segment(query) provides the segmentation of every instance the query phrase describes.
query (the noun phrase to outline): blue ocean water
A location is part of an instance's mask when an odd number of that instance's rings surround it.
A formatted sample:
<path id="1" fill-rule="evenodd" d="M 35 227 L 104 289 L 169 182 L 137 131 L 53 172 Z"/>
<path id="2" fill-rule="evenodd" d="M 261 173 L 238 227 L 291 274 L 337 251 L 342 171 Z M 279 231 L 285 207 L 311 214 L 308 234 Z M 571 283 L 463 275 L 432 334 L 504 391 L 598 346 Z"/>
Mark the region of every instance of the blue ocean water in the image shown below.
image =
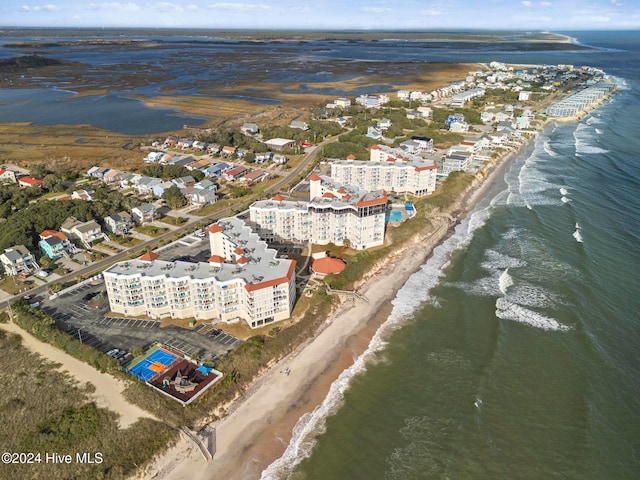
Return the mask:
<path id="1" fill-rule="evenodd" d="M 550 123 L 541 136 L 510 164 L 493 191 L 405 285 L 393 302 L 393 311 L 364 354 L 334 384 L 323 404 L 299 421 L 285 454 L 263 472 L 262 479 L 287 478 L 299 480 L 358 479 L 636 479 L 640 468 L 640 390 L 639 345 L 640 225 L 640 32 L 572 32 L 581 43 L 603 47 L 592 53 L 491 54 L 492 59 L 525 63 L 567 63 L 599 66 L 620 79 L 621 91 L 578 123 Z M 453 60 L 470 61 L 466 53 Z"/>

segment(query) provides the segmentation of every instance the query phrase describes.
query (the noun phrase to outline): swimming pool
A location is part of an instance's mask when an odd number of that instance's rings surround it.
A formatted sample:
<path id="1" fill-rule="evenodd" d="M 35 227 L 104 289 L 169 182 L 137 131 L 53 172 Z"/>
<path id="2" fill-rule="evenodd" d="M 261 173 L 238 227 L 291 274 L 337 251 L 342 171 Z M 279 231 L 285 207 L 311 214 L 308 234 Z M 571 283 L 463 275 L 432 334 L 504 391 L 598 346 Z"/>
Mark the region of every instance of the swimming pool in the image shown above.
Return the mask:
<path id="1" fill-rule="evenodd" d="M 403 215 L 401 211 L 397 210 L 393 210 L 386 216 L 386 221 L 400 221 L 403 219 Z"/>

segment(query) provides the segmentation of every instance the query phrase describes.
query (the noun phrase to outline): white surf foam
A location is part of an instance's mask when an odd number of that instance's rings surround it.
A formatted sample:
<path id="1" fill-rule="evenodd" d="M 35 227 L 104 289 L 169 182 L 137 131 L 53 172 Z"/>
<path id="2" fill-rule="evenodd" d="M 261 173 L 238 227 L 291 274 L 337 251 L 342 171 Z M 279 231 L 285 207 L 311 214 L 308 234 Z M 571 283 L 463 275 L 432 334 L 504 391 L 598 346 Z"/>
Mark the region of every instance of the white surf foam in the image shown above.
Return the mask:
<path id="1" fill-rule="evenodd" d="M 498 281 L 499 287 L 500 292 L 504 295 L 506 295 L 507 291 L 507 289 L 513 285 L 513 278 L 509 275 L 508 270 L 510 269 L 506 268 L 500 276 Z"/>
<path id="2" fill-rule="evenodd" d="M 579 156 L 583 154 L 599 154 L 608 153 L 609 151 L 596 145 L 597 141 L 597 135 L 594 128 L 592 128 L 586 123 L 580 123 L 574 132 L 574 136 L 576 152 L 576 156 Z"/>
<path id="3" fill-rule="evenodd" d="M 552 149 L 551 146 L 550 142 L 550 138 L 546 138 L 543 143 L 543 147 L 545 152 L 552 157 L 556 157 L 560 155 Z"/>
<path id="4" fill-rule="evenodd" d="M 565 196 L 562 196 L 561 199 L 562 202 L 565 203 L 569 203 L 571 200 Z"/>
<path id="5" fill-rule="evenodd" d="M 392 302 L 393 308 L 389 317 L 377 331 L 366 350 L 355 360 L 353 365 L 342 372 L 332 385 L 323 402 L 310 413 L 303 415 L 298 421 L 293 429 L 292 438 L 283 455 L 272 463 L 262 472 L 261 480 L 278 480 L 287 477 L 302 460 L 309 457 L 316 442 L 316 437 L 325 431 L 327 418 L 335 413 L 343 402 L 344 394 L 353 378 L 366 370 L 366 366 L 386 345 L 385 339 L 389 332 L 399 327 L 420 305 L 429 300 L 429 291 L 438 284 L 452 252 L 468 245 L 473 236 L 473 232 L 484 224 L 489 215 L 488 208 L 473 213 L 456 227 L 455 232 L 448 240 L 434 249 L 433 254 L 420 270 L 412 275 L 398 293 Z"/>
<path id="6" fill-rule="evenodd" d="M 562 324 L 554 319 L 541 314 L 510 301 L 503 297 L 496 300 L 496 316 L 501 319 L 514 321 L 520 323 L 544 330 L 551 331 L 565 331 L 570 330 L 570 327 Z"/>
<path id="7" fill-rule="evenodd" d="M 576 229 L 572 235 L 577 242 L 582 243 L 583 243 L 583 239 L 579 228 L 576 228 Z"/>
<path id="8" fill-rule="evenodd" d="M 568 195 L 569 193 L 567 189 L 563 187 L 559 189 L 560 193 L 564 196 Z"/>
<path id="9" fill-rule="evenodd" d="M 599 135 L 602 135 L 603 134 L 603 130 L 599 129 L 600 128 L 595 128 L 595 132 Z"/>

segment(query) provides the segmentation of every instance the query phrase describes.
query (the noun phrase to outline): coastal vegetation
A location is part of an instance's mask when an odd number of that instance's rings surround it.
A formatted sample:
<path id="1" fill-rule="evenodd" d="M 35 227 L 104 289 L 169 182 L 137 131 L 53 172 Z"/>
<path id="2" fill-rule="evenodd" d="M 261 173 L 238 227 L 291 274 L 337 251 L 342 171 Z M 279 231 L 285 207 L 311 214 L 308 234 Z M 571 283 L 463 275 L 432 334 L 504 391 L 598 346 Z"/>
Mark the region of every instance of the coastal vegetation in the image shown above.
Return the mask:
<path id="1" fill-rule="evenodd" d="M 0 435 L 4 451 L 40 453 L 41 463 L 3 465 L 3 478 L 43 478 L 54 479 L 87 478 L 124 479 L 147 461 L 153 453 L 161 451 L 176 437 L 176 432 L 164 424 L 143 418 L 124 430 L 118 428 L 117 415 L 109 410 L 97 407 L 90 397 L 94 387 L 89 384 L 78 384 L 69 374 L 59 371 L 56 365 L 46 361 L 23 347 L 20 336 L 0 330 L 0 354 L 3 366 L 3 384 L 10 385 L 0 401 Z M 45 455 L 49 452 L 56 452 L 62 455 L 71 455 L 74 462 L 45 465 Z M 101 453 L 101 463 L 86 464 L 75 462 L 77 452 L 89 452 L 93 459 L 95 453 Z"/>

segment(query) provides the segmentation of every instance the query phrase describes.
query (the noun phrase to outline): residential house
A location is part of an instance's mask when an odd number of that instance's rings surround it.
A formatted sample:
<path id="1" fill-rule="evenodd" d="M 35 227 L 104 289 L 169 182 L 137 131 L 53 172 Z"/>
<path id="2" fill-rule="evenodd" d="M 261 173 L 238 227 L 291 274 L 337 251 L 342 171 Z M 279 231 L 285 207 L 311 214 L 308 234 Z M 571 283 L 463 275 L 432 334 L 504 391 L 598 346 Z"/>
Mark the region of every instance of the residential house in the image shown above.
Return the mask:
<path id="1" fill-rule="evenodd" d="M 147 224 L 153 222 L 156 216 L 156 210 L 155 206 L 149 203 L 142 203 L 142 204 L 132 209 L 132 217 L 136 224 L 142 225 Z"/>
<path id="2" fill-rule="evenodd" d="M 229 181 L 233 181 L 238 179 L 244 175 L 247 171 L 246 167 L 238 166 L 229 170 L 228 170 L 222 174 L 225 180 Z"/>
<path id="3" fill-rule="evenodd" d="M 181 192 L 188 201 L 189 205 L 201 207 L 211 204 L 215 203 L 217 199 L 216 189 L 209 189 L 197 188 L 194 184 L 194 186 L 180 189 Z"/>
<path id="4" fill-rule="evenodd" d="M 236 153 L 237 149 L 237 147 L 233 146 L 224 146 L 221 151 L 221 155 L 227 157 L 232 155 Z"/>
<path id="5" fill-rule="evenodd" d="M 278 151 L 293 148 L 296 144 L 295 140 L 280 138 L 274 138 L 264 142 L 270 149 Z"/>
<path id="6" fill-rule="evenodd" d="M 211 177 L 217 177 L 221 175 L 226 171 L 232 168 L 232 164 L 224 163 L 225 162 L 208 167 L 206 170 L 206 174 Z"/>
<path id="7" fill-rule="evenodd" d="M 149 152 L 145 158 L 144 157 L 144 162 L 147 163 L 158 163 L 163 158 L 164 154 L 163 152 Z"/>
<path id="8" fill-rule="evenodd" d="M 243 176 L 242 181 L 249 186 L 253 185 L 262 181 L 268 177 L 268 172 L 261 170 L 255 170 Z"/>
<path id="9" fill-rule="evenodd" d="M 107 184 L 111 184 L 115 183 L 120 182 L 126 173 L 120 170 L 116 169 L 109 169 L 102 177 L 103 182 Z"/>
<path id="10" fill-rule="evenodd" d="M 153 186 L 152 188 L 152 192 L 153 196 L 158 198 L 162 197 L 162 196 L 166 190 L 170 188 L 175 186 L 173 182 L 171 181 L 165 181 L 163 182 Z"/>
<path id="11" fill-rule="evenodd" d="M 450 125 L 449 130 L 454 133 L 467 133 L 469 130 L 469 125 L 465 122 L 454 122 Z"/>
<path id="12" fill-rule="evenodd" d="M 191 175 L 175 179 L 172 180 L 173 184 L 179 188 L 184 188 L 192 186 L 196 183 L 196 181 Z"/>
<path id="13" fill-rule="evenodd" d="M 153 194 L 153 187 L 162 183 L 162 180 L 158 178 L 152 177 L 142 176 L 134 186 L 134 188 L 138 194 L 143 195 L 149 195 Z"/>
<path id="14" fill-rule="evenodd" d="M 206 178 L 195 184 L 192 186 L 197 189 L 204 190 L 211 190 L 215 191 L 217 190 L 217 186 L 214 182 L 209 179 Z"/>
<path id="15" fill-rule="evenodd" d="M 399 148 L 408 154 L 417 155 L 421 153 L 422 149 L 421 144 L 414 140 L 408 140 L 400 143 Z"/>
<path id="16" fill-rule="evenodd" d="M 18 245 L 5 249 L 4 253 L 0 254 L 0 261 L 7 275 L 19 275 L 28 276 L 40 269 L 40 267 L 31 253 L 22 245 Z"/>
<path id="17" fill-rule="evenodd" d="M 390 120 L 386 118 L 383 118 L 377 122 L 377 127 L 381 130 L 385 130 L 391 127 L 392 123 L 391 120 Z"/>
<path id="18" fill-rule="evenodd" d="M 130 214 L 126 212 L 122 211 L 123 212 L 115 213 L 104 218 L 104 226 L 107 231 L 117 235 L 123 235 L 128 234 L 133 227 L 134 223 Z"/>
<path id="19" fill-rule="evenodd" d="M 22 177 L 18 179 L 18 184 L 22 187 L 33 187 L 42 186 L 43 181 L 41 179 L 37 179 L 33 177 L 27 176 L 26 177 Z"/>
<path id="20" fill-rule="evenodd" d="M 448 127 L 450 127 L 452 123 L 459 122 L 464 122 L 465 118 L 463 114 L 461 113 L 455 113 L 453 114 L 448 116 L 447 120 L 445 122 Z"/>
<path id="21" fill-rule="evenodd" d="M 432 115 L 432 110 L 430 107 L 422 106 L 421 106 L 416 109 L 420 113 L 423 118 L 431 118 L 433 114 Z"/>
<path id="22" fill-rule="evenodd" d="M 336 124 L 337 122 L 341 128 L 343 128 L 348 124 L 348 120 L 344 117 L 340 116 L 342 117 L 337 117 L 335 120 Z"/>
<path id="23" fill-rule="evenodd" d="M 379 140 L 383 138 L 382 131 L 382 130 L 378 128 L 373 126 L 369 126 L 367 130 L 367 132 L 366 136 L 375 140 Z"/>
<path id="24" fill-rule="evenodd" d="M 288 160 L 288 159 L 285 155 L 277 154 L 272 157 L 272 159 L 273 163 L 277 165 L 284 165 Z"/>
<path id="25" fill-rule="evenodd" d="M 120 187 L 121 189 L 125 189 L 131 187 L 133 187 L 138 184 L 138 183 L 143 177 L 142 175 L 131 173 L 129 173 L 124 176 L 120 182 Z"/>
<path id="26" fill-rule="evenodd" d="M 74 253 L 76 249 L 65 234 L 59 231 L 51 230 L 46 230 L 39 234 L 40 240 L 38 244 L 41 253 L 53 260 L 55 260 L 64 256 L 68 257 L 70 253 Z"/>
<path id="27" fill-rule="evenodd" d="M 399 90 L 397 93 L 397 97 L 400 101 L 401 100 L 405 101 L 410 99 L 410 92 L 407 90 Z"/>
<path id="28" fill-rule="evenodd" d="M 87 249 L 91 248 L 91 243 L 97 240 L 108 240 L 108 237 L 103 233 L 99 224 L 94 220 L 90 220 L 86 222 L 81 222 L 74 217 L 70 217 L 61 225 L 61 231 L 67 235 L 70 238 L 79 240 Z"/>
<path id="29" fill-rule="evenodd" d="M 74 200 L 93 201 L 92 193 L 93 195 L 94 191 L 92 190 L 88 191 L 83 189 L 81 190 L 77 190 L 75 191 L 71 194 L 70 199 Z"/>
<path id="30" fill-rule="evenodd" d="M 260 130 L 259 130 L 258 126 L 254 123 L 244 123 L 241 128 L 241 132 L 246 135 L 254 135 L 258 134 Z"/>
<path id="31" fill-rule="evenodd" d="M 103 177 L 105 173 L 109 171 L 109 168 L 95 166 L 88 170 L 87 175 L 87 176 L 95 178 L 101 178 Z"/>
<path id="32" fill-rule="evenodd" d="M 207 152 L 213 155 L 217 155 L 220 151 L 221 147 L 217 144 L 209 144 L 207 148 Z"/>
<path id="33" fill-rule="evenodd" d="M 339 98 L 338 98 L 334 101 L 335 105 L 342 108 L 346 108 L 351 106 L 351 100 L 347 98 L 341 97 Z"/>
<path id="34" fill-rule="evenodd" d="M 451 154 L 447 154 L 443 163 L 442 164 L 442 174 L 448 176 L 451 172 L 458 171 L 466 171 L 471 167 L 471 163 L 473 158 L 473 154 L 466 152 L 458 152 Z"/>
<path id="35" fill-rule="evenodd" d="M 309 130 L 309 127 L 307 123 L 302 121 L 291 121 L 289 127 L 293 129 L 300 129 L 304 131 Z"/>
<path id="36" fill-rule="evenodd" d="M 420 136 L 412 136 L 411 139 L 419 144 L 421 149 L 425 151 L 432 151 L 433 149 L 433 139 L 428 137 Z"/>
<path id="37" fill-rule="evenodd" d="M 270 161 L 274 158 L 274 153 L 272 152 L 265 152 L 263 153 L 256 153 L 255 156 L 255 163 L 262 163 Z"/>
<path id="38" fill-rule="evenodd" d="M 12 170 L 7 170 L 0 168 L 0 184 L 7 183 L 17 183 L 15 172 L 11 171 Z"/>

